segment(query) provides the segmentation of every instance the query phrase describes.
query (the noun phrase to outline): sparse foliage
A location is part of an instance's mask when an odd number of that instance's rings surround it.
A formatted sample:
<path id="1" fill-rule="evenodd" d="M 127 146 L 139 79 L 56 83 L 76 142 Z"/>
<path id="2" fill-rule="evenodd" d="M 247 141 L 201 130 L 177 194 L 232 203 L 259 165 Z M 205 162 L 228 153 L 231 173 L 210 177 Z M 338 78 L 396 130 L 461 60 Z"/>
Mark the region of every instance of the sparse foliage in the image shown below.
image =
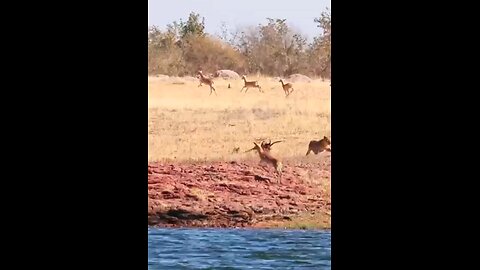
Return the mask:
<path id="1" fill-rule="evenodd" d="M 191 12 L 188 19 L 186 22 L 180 21 L 180 33 L 182 38 L 191 37 L 201 37 L 205 36 L 204 30 L 205 28 L 205 20 L 203 17 L 200 22 L 200 15 L 193 12 Z"/>
<path id="2" fill-rule="evenodd" d="M 315 68 L 313 73 L 320 75 L 324 77 L 330 78 L 331 72 L 331 12 L 327 9 L 326 11 L 322 12 L 320 17 L 319 17 L 314 20 L 318 25 L 316 26 L 322 29 L 322 33 L 319 37 L 315 37 L 310 53 L 310 58 L 313 62 L 312 64 Z"/>
<path id="3" fill-rule="evenodd" d="M 149 74 L 186 75 L 191 75 L 200 69 L 206 72 L 212 72 L 219 69 L 230 69 L 242 73 L 258 73 L 274 76 L 284 76 L 296 73 L 300 73 L 312 76 L 320 76 L 330 79 L 331 21 L 330 11 L 328 9 L 312 22 L 322 29 L 322 33 L 309 44 L 305 36 L 289 27 L 285 19 L 267 18 L 267 23 L 229 31 L 225 23 L 221 24 L 220 34 L 215 37 L 208 35 L 205 31 L 205 19 L 198 14 L 192 12 L 186 21 L 174 22 L 166 27 L 166 31 L 162 31 L 157 27 L 150 27 L 148 32 L 149 68 Z"/>

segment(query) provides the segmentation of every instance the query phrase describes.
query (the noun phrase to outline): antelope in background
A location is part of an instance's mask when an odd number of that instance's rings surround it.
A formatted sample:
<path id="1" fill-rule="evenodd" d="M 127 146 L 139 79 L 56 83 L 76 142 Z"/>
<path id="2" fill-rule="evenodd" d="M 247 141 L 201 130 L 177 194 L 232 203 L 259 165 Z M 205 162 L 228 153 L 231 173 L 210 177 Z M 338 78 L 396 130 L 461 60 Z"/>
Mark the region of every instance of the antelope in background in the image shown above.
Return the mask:
<path id="1" fill-rule="evenodd" d="M 212 89 L 216 96 L 217 95 L 214 86 L 213 88 L 214 81 L 211 79 L 204 76 L 201 70 L 199 70 L 198 73 L 200 81 L 200 84 L 198 86 L 199 88 L 203 84 L 210 86 L 210 96 L 212 93 Z"/>
<path id="2" fill-rule="evenodd" d="M 245 93 L 247 92 L 249 88 L 258 88 L 260 92 L 264 92 L 265 91 L 261 90 L 261 86 L 258 83 L 258 81 L 248 81 L 247 82 L 245 74 L 244 76 L 243 74 L 242 78 L 244 81 L 244 86 L 241 90 L 240 92 L 242 92 L 246 87 Z"/>
<path id="3" fill-rule="evenodd" d="M 293 86 L 291 83 L 284 84 L 283 80 L 281 79 L 278 81 L 281 82 L 282 86 L 283 89 L 286 95 L 286 97 L 292 92 L 294 91 Z"/>

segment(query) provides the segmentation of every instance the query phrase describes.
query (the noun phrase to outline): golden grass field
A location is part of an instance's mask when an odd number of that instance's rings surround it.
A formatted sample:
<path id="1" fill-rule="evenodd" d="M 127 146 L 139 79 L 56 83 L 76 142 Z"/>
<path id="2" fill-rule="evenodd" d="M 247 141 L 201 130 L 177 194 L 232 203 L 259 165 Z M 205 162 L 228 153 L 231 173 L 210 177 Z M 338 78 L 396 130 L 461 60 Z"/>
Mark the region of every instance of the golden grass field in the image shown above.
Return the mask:
<path id="1" fill-rule="evenodd" d="M 310 140 L 318 140 L 326 136 L 331 137 L 330 112 L 330 102 L 331 98 L 329 81 L 314 80 L 309 83 L 292 83 L 295 90 L 287 99 L 278 79 L 249 76 L 247 80 L 258 80 L 265 93 L 261 93 L 255 88 L 249 89 L 247 93 L 240 93 L 243 83 L 242 79 L 234 80 L 215 79 L 216 94 L 210 95 L 209 85 L 198 87 L 199 81 L 185 80 L 181 82 L 149 77 L 148 88 L 148 161 L 201 161 L 222 160 L 226 161 L 259 158 L 254 152 L 242 153 L 253 147 L 253 142 L 267 139 L 284 141 L 273 146 L 272 152 L 284 159 L 302 160 L 315 157 L 305 155 Z M 236 146 L 240 148 L 239 153 L 231 153 Z M 229 82 L 232 88 L 227 88 Z"/>

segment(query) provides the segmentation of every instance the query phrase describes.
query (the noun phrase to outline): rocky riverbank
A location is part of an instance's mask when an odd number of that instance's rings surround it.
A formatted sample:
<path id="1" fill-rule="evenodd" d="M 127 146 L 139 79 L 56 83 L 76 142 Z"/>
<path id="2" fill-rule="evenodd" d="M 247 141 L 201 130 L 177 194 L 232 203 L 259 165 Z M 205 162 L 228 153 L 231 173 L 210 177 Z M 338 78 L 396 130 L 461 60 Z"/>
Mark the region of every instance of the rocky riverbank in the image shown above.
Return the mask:
<path id="1" fill-rule="evenodd" d="M 298 161 L 285 161 L 284 170 L 281 184 L 277 183 L 273 168 L 261 166 L 258 161 L 236 162 L 182 163 L 161 163 L 153 162 L 148 164 L 148 226 L 173 227 L 275 227 L 308 228 L 330 228 L 330 213 L 331 209 L 330 192 L 330 154 L 311 156 L 311 159 Z"/>

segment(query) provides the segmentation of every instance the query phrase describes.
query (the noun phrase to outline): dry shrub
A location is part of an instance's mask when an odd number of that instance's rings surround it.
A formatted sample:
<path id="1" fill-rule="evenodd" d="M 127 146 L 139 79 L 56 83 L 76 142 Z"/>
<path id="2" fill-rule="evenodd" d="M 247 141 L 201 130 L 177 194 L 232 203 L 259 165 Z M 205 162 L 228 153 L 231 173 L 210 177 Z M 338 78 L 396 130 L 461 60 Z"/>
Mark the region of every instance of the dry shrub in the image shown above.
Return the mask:
<path id="1" fill-rule="evenodd" d="M 187 63 L 187 69 L 190 74 L 194 74 L 199 69 L 204 71 L 213 72 L 220 69 L 239 70 L 244 70 L 244 61 L 242 55 L 231 47 L 216 38 L 210 37 L 191 37 L 185 42 L 184 47 L 185 54 L 184 56 Z"/>
<path id="2" fill-rule="evenodd" d="M 165 32 L 156 27 L 149 28 L 148 59 L 148 69 L 149 75 L 162 74 L 177 76 L 194 75 L 200 68 L 206 74 L 213 74 L 219 70 L 230 70 L 242 74 L 262 74 L 272 77 L 277 76 L 286 77 L 292 74 L 303 74 L 313 77 L 330 78 L 330 42 L 331 26 L 330 13 L 328 9 L 313 21 L 323 30 L 321 35 L 315 37 L 313 42 L 307 43 L 306 37 L 289 26 L 285 19 L 275 19 L 267 18 L 267 23 L 238 29 L 232 35 L 231 39 L 226 38 L 226 28 L 223 37 L 217 38 L 205 33 L 205 18 L 201 18 L 199 14 L 191 13 L 186 21 L 174 22 L 168 25 Z"/>

